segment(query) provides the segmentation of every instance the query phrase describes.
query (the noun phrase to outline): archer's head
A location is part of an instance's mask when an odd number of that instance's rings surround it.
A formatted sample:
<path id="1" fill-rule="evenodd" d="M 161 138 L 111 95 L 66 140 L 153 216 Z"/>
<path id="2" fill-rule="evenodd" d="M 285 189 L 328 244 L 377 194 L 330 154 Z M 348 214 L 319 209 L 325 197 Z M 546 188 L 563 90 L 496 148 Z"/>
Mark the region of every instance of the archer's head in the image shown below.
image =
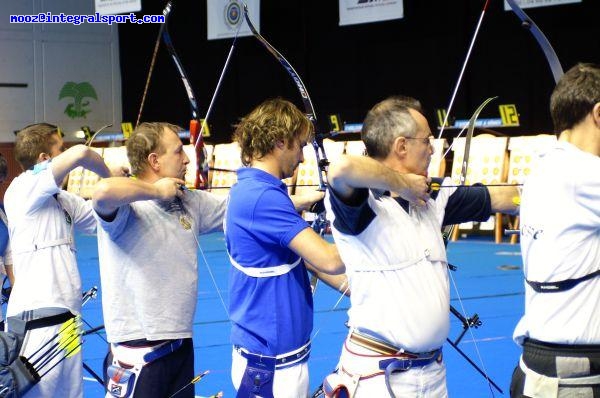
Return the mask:
<path id="1" fill-rule="evenodd" d="M 173 124 L 158 122 L 153 123 L 141 123 L 133 132 L 127 142 L 127 155 L 132 169 L 132 173 L 141 179 L 149 182 L 153 182 L 161 178 L 168 177 L 184 179 L 187 167 L 187 165 L 190 161 L 183 149 L 183 145 L 177 133 L 183 129 Z"/>
<path id="2" fill-rule="evenodd" d="M 379 160 L 398 171 L 426 175 L 433 151 L 432 141 L 433 137 L 427 120 L 423 115 L 423 110 L 419 101 L 410 97 L 396 96 L 385 99 L 374 106 L 368 113 L 364 121 L 361 136 L 369 156 Z"/>
<path id="3" fill-rule="evenodd" d="M 234 133 L 234 140 L 240 144 L 242 164 L 249 166 L 266 165 L 270 172 L 280 178 L 290 177 L 296 168 L 303 160 L 303 153 L 302 149 L 312 137 L 314 130 L 313 125 L 301 111 L 291 102 L 279 98 L 265 101 L 246 116 L 242 118 Z"/>
<path id="4" fill-rule="evenodd" d="M 58 155 L 64 151 L 62 134 L 57 126 L 47 123 L 37 123 L 25 127 L 18 132 L 15 143 L 15 158 L 22 168 L 24 170 L 30 169 L 36 164 L 50 159 Z"/>
<path id="5" fill-rule="evenodd" d="M 556 132 L 560 133 L 567 130 L 571 130 L 586 123 L 600 129 L 600 65 L 581 63 L 572 68 L 563 75 L 552 93 L 550 107 L 551 114 Z"/>

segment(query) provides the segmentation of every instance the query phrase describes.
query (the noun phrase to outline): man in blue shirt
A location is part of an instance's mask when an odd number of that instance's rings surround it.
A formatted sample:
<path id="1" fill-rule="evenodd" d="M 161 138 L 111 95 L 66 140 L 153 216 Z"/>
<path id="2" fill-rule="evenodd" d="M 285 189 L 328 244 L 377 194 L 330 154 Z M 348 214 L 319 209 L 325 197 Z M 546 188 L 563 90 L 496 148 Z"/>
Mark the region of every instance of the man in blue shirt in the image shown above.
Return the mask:
<path id="1" fill-rule="evenodd" d="M 6 216 L 3 203 L 1 203 L 0 206 L 0 275 L 3 279 L 1 297 L 2 303 L 6 302 L 10 293 L 10 289 L 14 284 L 12 257 L 9 240 L 9 235 Z M 6 180 L 8 173 L 7 161 L 1 153 L 0 156 L 0 183 L 2 183 Z M 4 324 L 1 307 L 0 310 L 0 328 L 4 331 Z M 8 278 L 10 283 L 6 289 L 4 288 L 5 276 Z"/>
<path id="2" fill-rule="evenodd" d="M 313 305 L 307 269 L 313 271 L 328 284 L 339 287 L 345 280 L 343 264 L 335 246 L 320 238 L 297 213 L 281 179 L 292 176 L 299 163 L 303 161 L 303 148 L 313 133 L 313 125 L 291 102 L 279 99 L 265 101 L 243 119 L 237 127 L 234 137 L 240 144 L 242 161 L 246 167 L 238 170 L 238 182 L 231 190 L 225 225 L 227 247 L 233 267 L 230 272 L 230 316 L 233 323 L 231 339 L 234 346 L 232 369 L 232 377 L 239 397 L 307 397 L 309 388 L 307 361 L 310 348 L 310 334 L 312 329 Z"/>

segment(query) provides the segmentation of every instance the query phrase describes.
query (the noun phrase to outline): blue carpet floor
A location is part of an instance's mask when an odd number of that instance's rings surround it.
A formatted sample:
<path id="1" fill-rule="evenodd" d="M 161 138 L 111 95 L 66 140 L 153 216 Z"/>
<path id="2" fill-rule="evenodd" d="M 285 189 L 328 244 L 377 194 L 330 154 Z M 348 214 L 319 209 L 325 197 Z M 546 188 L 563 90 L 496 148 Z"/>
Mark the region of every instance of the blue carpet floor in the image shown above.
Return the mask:
<path id="1" fill-rule="evenodd" d="M 452 305 L 461 311 L 462 305 L 469 316 L 476 312 L 482 321 L 482 326 L 465 335 L 459 346 L 471 358 L 502 388 L 507 396 L 512 371 L 518 359 L 520 351 L 510 337 L 523 309 L 523 283 L 519 245 L 497 244 L 484 240 L 463 240 L 449 245 L 448 251 L 449 261 L 459 269 L 452 273 L 462 300 L 461 306 L 455 289 L 451 287 Z M 222 390 L 225 397 L 234 397 L 235 393 L 230 380 L 231 348 L 229 341 L 230 326 L 225 311 L 204 260 L 200 257 L 199 268 L 200 272 L 198 302 L 194 323 L 195 360 L 197 373 L 210 369 L 210 373 L 195 386 L 196 396 L 205 397 Z M 347 332 L 345 324 L 349 302 L 345 297 L 334 310 L 339 294 L 320 284 L 315 295 L 314 343 L 309 364 L 311 388 L 316 388 L 322 380 L 336 365 L 342 342 Z M 492 391 L 485 379 L 472 368 L 450 345 L 445 345 L 444 351 L 450 397 L 484 397 L 501 396 L 498 392 Z M 227 278 L 229 264 L 224 250 L 223 235 L 216 233 L 201 237 L 202 251 L 209 265 L 219 291 L 227 303 Z M 86 290 L 95 285 L 100 288 L 97 245 L 95 236 L 77 236 L 78 257 L 83 286 Z M 83 354 L 85 363 L 101 376 L 103 359 L 107 348 L 104 332 L 86 336 Z M 98 298 L 87 303 L 82 312 L 88 328 L 102 324 L 101 289 Z M 85 398 L 104 397 L 102 387 L 85 371 Z M 461 331 L 461 324 L 452 316 L 451 339 L 455 338 Z"/>

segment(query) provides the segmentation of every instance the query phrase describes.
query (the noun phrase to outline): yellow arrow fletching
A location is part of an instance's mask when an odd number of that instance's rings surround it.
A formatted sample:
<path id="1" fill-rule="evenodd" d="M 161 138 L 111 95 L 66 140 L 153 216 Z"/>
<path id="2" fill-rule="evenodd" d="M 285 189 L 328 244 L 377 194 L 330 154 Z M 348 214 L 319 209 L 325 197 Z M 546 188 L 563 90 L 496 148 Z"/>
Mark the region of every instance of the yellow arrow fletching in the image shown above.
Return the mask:
<path id="1" fill-rule="evenodd" d="M 79 317 L 76 317 L 69 320 L 62 324 L 59 333 L 59 348 L 69 353 L 67 357 L 73 356 L 80 351 L 80 346 L 81 340 L 79 326 Z"/>

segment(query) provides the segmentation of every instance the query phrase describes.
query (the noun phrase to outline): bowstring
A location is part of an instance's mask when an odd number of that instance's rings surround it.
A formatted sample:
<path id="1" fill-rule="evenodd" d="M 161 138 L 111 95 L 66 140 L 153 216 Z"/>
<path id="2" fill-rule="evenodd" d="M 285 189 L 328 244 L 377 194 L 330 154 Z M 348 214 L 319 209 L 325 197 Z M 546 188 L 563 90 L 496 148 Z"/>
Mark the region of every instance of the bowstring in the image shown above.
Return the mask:
<path id="1" fill-rule="evenodd" d="M 464 61 L 460 72 L 459 77 L 455 86 L 441 127 L 438 135 L 438 139 L 441 139 L 443 133 L 446 126 L 447 125 L 452 108 L 465 71 L 469 60 L 482 23 L 488 6 L 489 0 L 486 0 L 478 21 L 475 31 L 472 38 Z"/>
<path id="2" fill-rule="evenodd" d="M 230 319 L 228 308 L 225 303 L 225 301 L 219 288 L 215 277 L 211 267 L 208 262 L 197 235 L 194 231 L 193 235 L 200 253 L 204 263 L 208 271 L 209 275 L 216 290 L 221 303 L 224 310 L 227 316 L 228 320 Z"/>

